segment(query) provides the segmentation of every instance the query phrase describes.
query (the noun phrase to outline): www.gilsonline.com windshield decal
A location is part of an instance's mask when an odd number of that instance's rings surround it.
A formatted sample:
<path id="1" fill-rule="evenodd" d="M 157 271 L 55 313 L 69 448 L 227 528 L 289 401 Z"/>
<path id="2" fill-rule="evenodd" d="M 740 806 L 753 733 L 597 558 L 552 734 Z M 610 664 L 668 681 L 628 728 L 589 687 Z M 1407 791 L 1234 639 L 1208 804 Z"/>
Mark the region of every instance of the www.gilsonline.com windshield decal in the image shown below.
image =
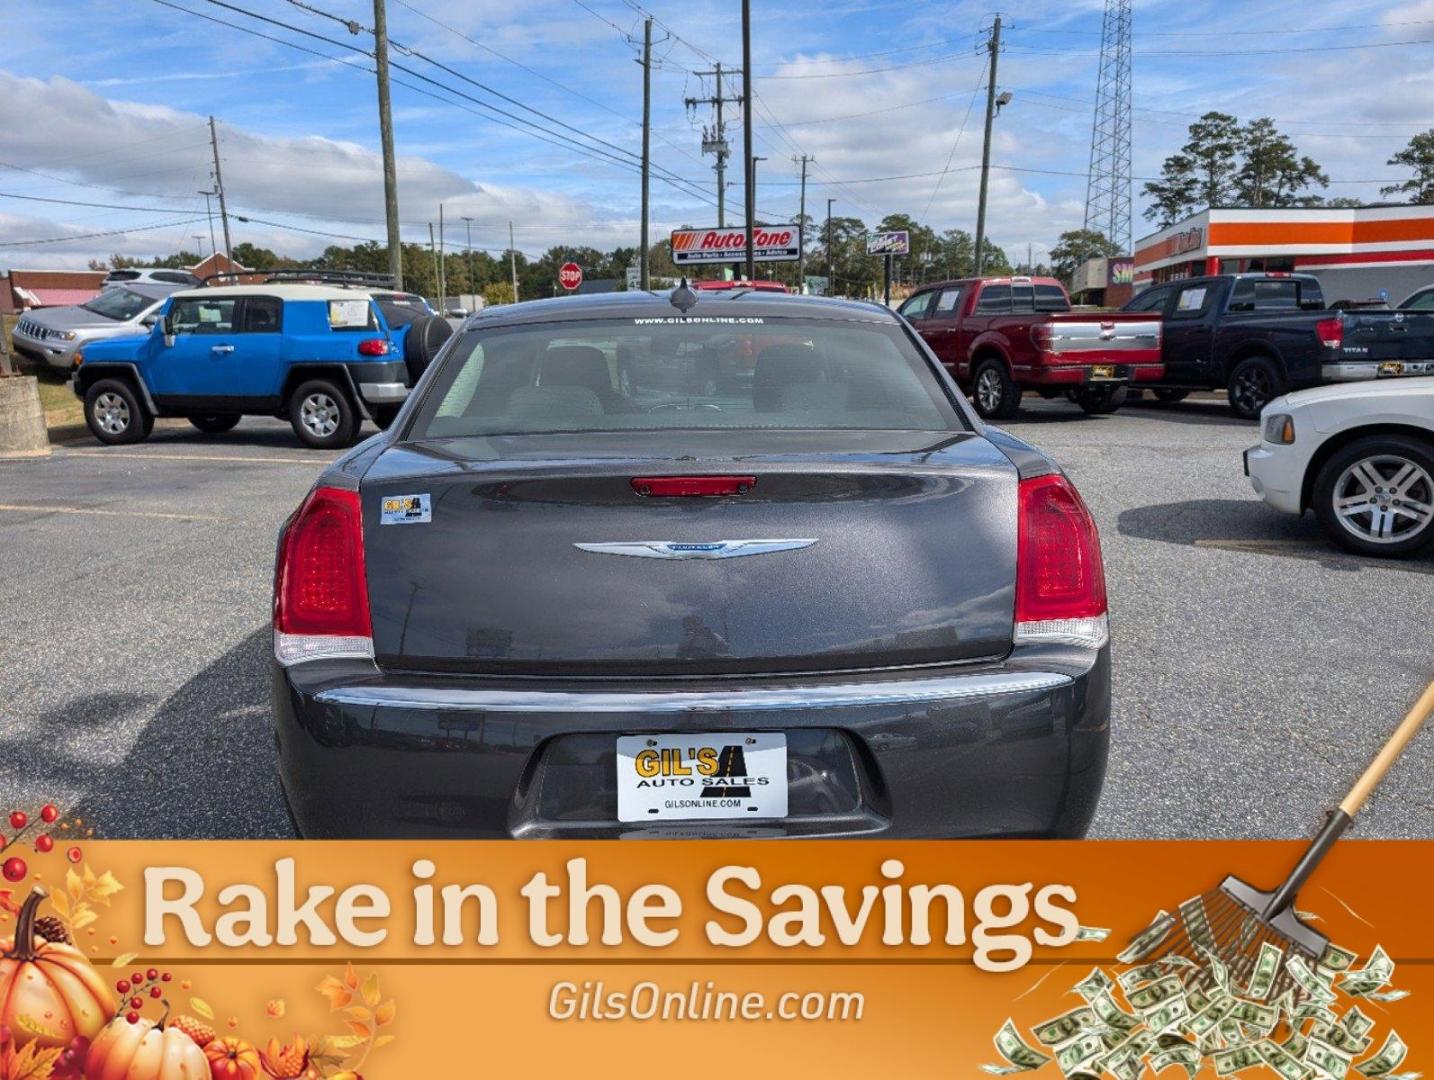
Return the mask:
<path id="1" fill-rule="evenodd" d="M 694 324 L 763 324 L 766 320 L 762 317 L 702 316 L 669 316 L 661 317 L 633 318 L 633 325 Z"/>

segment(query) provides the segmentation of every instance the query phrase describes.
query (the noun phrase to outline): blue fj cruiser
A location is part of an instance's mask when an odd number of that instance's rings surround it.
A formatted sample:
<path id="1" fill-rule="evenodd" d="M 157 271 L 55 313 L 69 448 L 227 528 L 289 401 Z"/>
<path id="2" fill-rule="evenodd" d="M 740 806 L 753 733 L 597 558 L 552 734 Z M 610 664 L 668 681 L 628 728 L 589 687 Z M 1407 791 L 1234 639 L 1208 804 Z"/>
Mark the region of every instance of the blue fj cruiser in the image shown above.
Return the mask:
<path id="1" fill-rule="evenodd" d="M 386 428 L 452 328 L 418 297 L 378 287 L 359 274 L 293 279 L 276 273 L 265 283 L 203 287 L 174 293 L 158 312 L 148 336 L 105 340 L 86 345 L 77 354 L 72 389 L 84 402 L 85 421 L 96 438 L 107 444 L 133 443 L 147 438 L 157 417 L 184 417 L 203 433 L 221 433 L 234 428 L 244 414 L 288 418 L 299 440 L 314 449 L 351 446 L 365 417 Z"/>

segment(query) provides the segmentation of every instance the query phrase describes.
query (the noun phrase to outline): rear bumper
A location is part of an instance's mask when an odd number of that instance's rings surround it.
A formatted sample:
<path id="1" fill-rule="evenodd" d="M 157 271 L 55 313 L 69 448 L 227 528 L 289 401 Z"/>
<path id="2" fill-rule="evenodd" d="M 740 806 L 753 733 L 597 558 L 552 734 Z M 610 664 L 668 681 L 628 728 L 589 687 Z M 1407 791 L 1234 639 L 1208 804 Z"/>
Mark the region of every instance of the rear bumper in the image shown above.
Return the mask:
<path id="1" fill-rule="evenodd" d="M 1361 361 L 1329 363 L 1321 366 L 1322 380 L 1329 382 L 1360 381 L 1380 378 L 1423 375 L 1434 375 L 1434 360 L 1408 360 L 1404 361 Z"/>
<path id="2" fill-rule="evenodd" d="M 1016 369 L 1014 374 L 1017 382 L 1024 386 L 1055 386 L 1066 387 L 1082 385 L 1087 383 L 1116 384 L 1161 379 L 1164 374 L 1164 365 L 1159 363 L 1116 363 L 1108 364 L 1091 362 L 1078 364 L 1060 364 Z"/>
<path id="3" fill-rule="evenodd" d="M 873 674 L 778 682 L 768 679 L 656 691 L 595 685 L 517 683 L 458 677 L 394 678 L 354 662 L 314 662 L 273 670 L 273 702 L 282 782 L 305 836 L 574 838 L 738 836 L 914 838 L 1083 835 L 1094 813 L 1104 779 L 1109 738 L 1110 663 L 1108 644 L 1098 651 L 1050 646 L 1017 648 L 1004 663 L 898 676 Z M 763 821 L 684 821 L 636 825 L 616 821 L 616 736 L 673 731 L 726 733 L 785 732 L 788 740 L 789 817 Z"/>
<path id="4" fill-rule="evenodd" d="M 409 388 L 404 382 L 359 382 L 360 393 L 366 402 L 373 404 L 383 404 L 400 403 L 406 400 L 409 394 Z"/>

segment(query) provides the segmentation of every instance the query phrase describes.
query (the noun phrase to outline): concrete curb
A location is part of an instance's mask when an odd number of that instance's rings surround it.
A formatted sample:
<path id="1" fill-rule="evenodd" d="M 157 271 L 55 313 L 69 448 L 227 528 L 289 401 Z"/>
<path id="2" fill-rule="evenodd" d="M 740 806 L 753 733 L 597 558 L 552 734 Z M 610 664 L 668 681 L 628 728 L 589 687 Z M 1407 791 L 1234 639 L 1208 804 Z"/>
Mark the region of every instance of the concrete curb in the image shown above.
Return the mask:
<path id="1" fill-rule="evenodd" d="M 48 456 L 51 451 L 36 378 L 32 376 L 0 377 L 0 458 Z"/>

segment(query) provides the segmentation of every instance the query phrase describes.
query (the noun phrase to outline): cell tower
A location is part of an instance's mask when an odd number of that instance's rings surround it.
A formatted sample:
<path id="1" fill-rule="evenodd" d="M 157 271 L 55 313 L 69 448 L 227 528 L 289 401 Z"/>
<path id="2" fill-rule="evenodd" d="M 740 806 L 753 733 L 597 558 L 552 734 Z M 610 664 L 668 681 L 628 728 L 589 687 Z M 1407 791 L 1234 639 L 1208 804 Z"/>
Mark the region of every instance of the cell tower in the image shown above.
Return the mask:
<path id="1" fill-rule="evenodd" d="M 1125 254 L 1132 252 L 1131 209 L 1131 106 L 1132 0 L 1106 0 L 1089 166 L 1084 228 L 1101 232 Z"/>

